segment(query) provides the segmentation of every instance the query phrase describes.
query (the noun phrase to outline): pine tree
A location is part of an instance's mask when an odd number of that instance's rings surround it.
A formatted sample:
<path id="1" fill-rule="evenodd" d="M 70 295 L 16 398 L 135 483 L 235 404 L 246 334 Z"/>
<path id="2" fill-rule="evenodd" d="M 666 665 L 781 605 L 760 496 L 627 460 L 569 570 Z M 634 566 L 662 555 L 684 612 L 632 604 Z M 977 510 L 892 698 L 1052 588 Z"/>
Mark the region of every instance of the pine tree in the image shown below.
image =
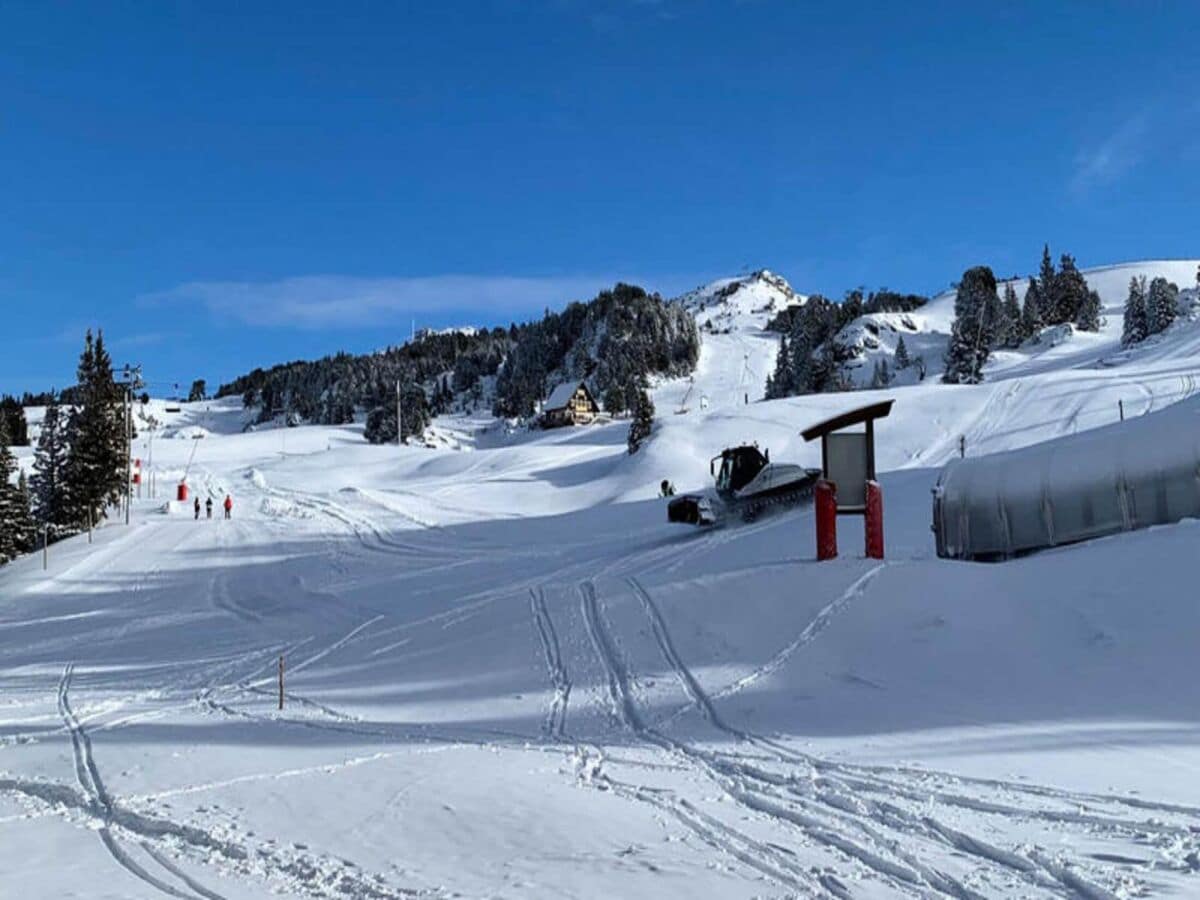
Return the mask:
<path id="1" fill-rule="evenodd" d="M 17 556 L 20 551 L 19 545 L 21 522 L 18 488 L 13 481 L 16 464 L 10 448 L 6 421 L 0 417 L 0 564 L 4 564 Z"/>
<path id="2" fill-rule="evenodd" d="M 790 395 L 790 351 L 787 334 L 781 336 L 773 372 L 768 377 L 765 390 L 766 399 L 774 399 Z"/>
<path id="3" fill-rule="evenodd" d="M 880 389 L 885 388 L 892 382 L 892 375 L 886 357 L 881 357 L 875 363 L 872 380 L 870 385 L 872 389 Z"/>
<path id="4" fill-rule="evenodd" d="M 78 368 L 79 398 L 68 419 L 69 451 L 65 469 L 66 492 L 70 500 L 69 520 L 80 527 L 89 521 L 99 522 L 109 505 L 119 502 L 125 485 L 126 471 L 126 447 L 124 415 L 120 392 L 113 379 L 111 361 L 104 346 L 101 334 L 94 339 L 89 329 Z"/>
<path id="5" fill-rule="evenodd" d="M 42 526 L 48 528 L 52 539 L 57 539 L 77 529 L 79 522 L 70 518 L 70 506 L 66 491 L 66 466 L 68 453 L 60 410 L 56 397 L 52 396 L 44 414 L 34 460 L 34 472 L 31 482 L 34 509 L 37 521 Z"/>
<path id="6" fill-rule="evenodd" d="M 37 526 L 33 516 L 30 489 L 23 469 L 19 474 L 15 490 L 16 512 L 16 526 L 14 530 L 15 542 L 19 553 L 30 553 L 37 547 Z"/>
<path id="7" fill-rule="evenodd" d="M 1177 316 L 1178 288 L 1163 277 L 1156 277 L 1150 283 L 1146 303 L 1148 332 L 1153 333 L 1159 333 L 1169 328 Z"/>
<path id="8" fill-rule="evenodd" d="M 0 398 L 0 417 L 5 419 L 11 446 L 25 446 L 29 444 L 27 422 L 22 402 L 14 397 L 5 395 Z"/>
<path id="9" fill-rule="evenodd" d="M 1016 347 L 1022 342 L 1022 310 L 1014 288 L 1012 282 L 1007 282 L 1005 286 L 1004 297 L 1002 305 L 1001 322 L 997 337 L 1000 345 L 1006 347 Z"/>
<path id="10" fill-rule="evenodd" d="M 911 362 L 903 335 L 901 335 L 898 340 L 894 356 L 894 365 L 897 370 L 903 370 L 908 368 Z"/>
<path id="11" fill-rule="evenodd" d="M 1060 259 L 1060 267 L 1056 282 L 1057 324 L 1076 323 L 1080 320 L 1080 312 L 1088 303 L 1089 287 L 1084 277 L 1069 254 L 1063 254 Z M 1097 306 L 1095 317 L 1097 330 L 1099 326 L 1099 310 Z"/>
<path id="12" fill-rule="evenodd" d="M 1027 340 L 1037 335 L 1043 326 L 1042 311 L 1043 303 L 1038 283 L 1032 276 L 1029 281 L 1021 312 L 1021 325 L 1020 329 L 1022 340 Z"/>
<path id="13" fill-rule="evenodd" d="M 1101 312 L 1102 308 L 1101 298 L 1096 290 L 1088 290 L 1076 315 L 1075 324 L 1081 331 L 1098 332 L 1102 324 Z"/>
<path id="14" fill-rule="evenodd" d="M 1147 315 L 1145 278 L 1131 277 L 1128 296 L 1124 306 L 1122 342 L 1123 346 L 1130 346 L 1142 341 L 1148 336 L 1149 332 Z"/>
<path id="15" fill-rule="evenodd" d="M 644 440 L 648 438 L 652 432 L 655 413 L 655 407 L 644 384 L 638 388 L 637 400 L 628 436 L 627 445 L 628 453 L 633 454 L 637 452 Z"/>
<path id="16" fill-rule="evenodd" d="M 991 269 L 985 266 L 978 266 L 966 271 L 958 287 L 955 303 L 956 317 L 953 325 L 945 362 L 944 382 L 973 384 L 983 381 L 982 370 L 995 339 L 996 322 L 1001 306 L 996 290 L 996 281 Z"/>
<path id="17" fill-rule="evenodd" d="M 624 389 L 614 381 L 605 391 L 603 397 L 603 403 L 605 411 L 614 416 L 620 415 L 626 410 Z"/>
<path id="18" fill-rule="evenodd" d="M 1058 298 L 1057 275 L 1050 253 L 1048 244 L 1044 244 L 1043 255 L 1038 278 L 1039 317 L 1044 325 L 1060 324 L 1063 320 L 1058 317 Z"/>

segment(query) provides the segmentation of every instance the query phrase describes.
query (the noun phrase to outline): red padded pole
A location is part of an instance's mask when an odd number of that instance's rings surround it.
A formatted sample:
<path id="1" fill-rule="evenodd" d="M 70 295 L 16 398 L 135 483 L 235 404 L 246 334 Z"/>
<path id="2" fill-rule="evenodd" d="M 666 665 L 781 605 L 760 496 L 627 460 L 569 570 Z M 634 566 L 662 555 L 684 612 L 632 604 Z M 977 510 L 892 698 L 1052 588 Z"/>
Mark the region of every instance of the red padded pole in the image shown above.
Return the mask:
<path id="1" fill-rule="evenodd" d="M 877 481 L 867 481 L 866 490 L 865 531 L 866 557 L 876 559 L 884 559 L 884 545 L 882 491 Z"/>
<path id="2" fill-rule="evenodd" d="M 831 481 L 820 480 L 815 487 L 814 502 L 816 517 L 816 531 L 817 557 L 819 561 L 837 558 L 837 512 L 836 485 Z"/>

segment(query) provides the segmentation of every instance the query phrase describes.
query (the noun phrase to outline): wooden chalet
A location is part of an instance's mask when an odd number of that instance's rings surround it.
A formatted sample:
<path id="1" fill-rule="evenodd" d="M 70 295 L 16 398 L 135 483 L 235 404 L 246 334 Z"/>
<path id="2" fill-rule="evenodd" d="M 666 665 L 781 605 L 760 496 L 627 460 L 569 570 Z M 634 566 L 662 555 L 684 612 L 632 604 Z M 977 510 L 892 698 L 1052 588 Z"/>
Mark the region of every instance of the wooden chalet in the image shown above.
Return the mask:
<path id="1" fill-rule="evenodd" d="M 585 383 L 581 381 L 560 383 L 552 392 L 543 405 L 540 424 L 547 428 L 564 426 L 589 424 L 595 420 L 600 410 L 597 401 Z"/>

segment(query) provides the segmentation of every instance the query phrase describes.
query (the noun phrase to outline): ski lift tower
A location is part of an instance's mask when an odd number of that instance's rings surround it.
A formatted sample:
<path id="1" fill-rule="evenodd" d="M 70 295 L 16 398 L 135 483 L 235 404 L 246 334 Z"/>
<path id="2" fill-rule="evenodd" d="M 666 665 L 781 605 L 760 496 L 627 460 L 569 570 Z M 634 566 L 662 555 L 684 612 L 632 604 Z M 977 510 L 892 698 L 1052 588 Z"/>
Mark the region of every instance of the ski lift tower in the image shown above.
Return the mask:
<path id="1" fill-rule="evenodd" d="M 866 555 L 870 558 L 883 558 L 882 492 L 876 480 L 874 422 L 889 415 L 894 400 L 886 400 L 846 412 L 810 427 L 800 434 L 807 443 L 820 437 L 822 452 L 822 479 L 816 486 L 817 548 L 819 560 L 835 558 L 837 554 L 836 519 L 837 515 L 860 515 L 864 517 Z M 858 425 L 865 425 L 864 431 L 846 431 Z"/>

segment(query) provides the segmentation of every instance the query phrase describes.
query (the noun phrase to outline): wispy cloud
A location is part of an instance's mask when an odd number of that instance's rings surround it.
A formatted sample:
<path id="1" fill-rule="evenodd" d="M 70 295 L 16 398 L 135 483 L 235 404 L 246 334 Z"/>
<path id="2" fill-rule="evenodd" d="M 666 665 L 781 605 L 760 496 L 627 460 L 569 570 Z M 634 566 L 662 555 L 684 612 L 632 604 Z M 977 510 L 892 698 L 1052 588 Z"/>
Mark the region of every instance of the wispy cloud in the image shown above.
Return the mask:
<path id="1" fill-rule="evenodd" d="M 1144 113 L 1138 113 L 1127 119 L 1101 141 L 1083 149 L 1077 154 L 1070 186 L 1075 193 L 1087 193 L 1093 189 L 1113 183 L 1136 167 L 1145 159 L 1148 150 L 1149 116 Z"/>
<path id="2" fill-rule="evenodd" d="M 547 307 L 557 308 L 571 300 L 589 298 L 615 280 L 597 276 L 557 276 L 535 277 L 455 275 L 379 278 L 326 275 L 294 277 L 271 281 L 195 281 L 139 298 L 147 304 L 189 303 L 199 305 L 216 316 L 255 326 L 279 326 L 303 328 L 357 327 L 402 321 L 408 317 L 438 314 L 478 314 L 494 320 L 521 313 L 535 312 Z"/>

